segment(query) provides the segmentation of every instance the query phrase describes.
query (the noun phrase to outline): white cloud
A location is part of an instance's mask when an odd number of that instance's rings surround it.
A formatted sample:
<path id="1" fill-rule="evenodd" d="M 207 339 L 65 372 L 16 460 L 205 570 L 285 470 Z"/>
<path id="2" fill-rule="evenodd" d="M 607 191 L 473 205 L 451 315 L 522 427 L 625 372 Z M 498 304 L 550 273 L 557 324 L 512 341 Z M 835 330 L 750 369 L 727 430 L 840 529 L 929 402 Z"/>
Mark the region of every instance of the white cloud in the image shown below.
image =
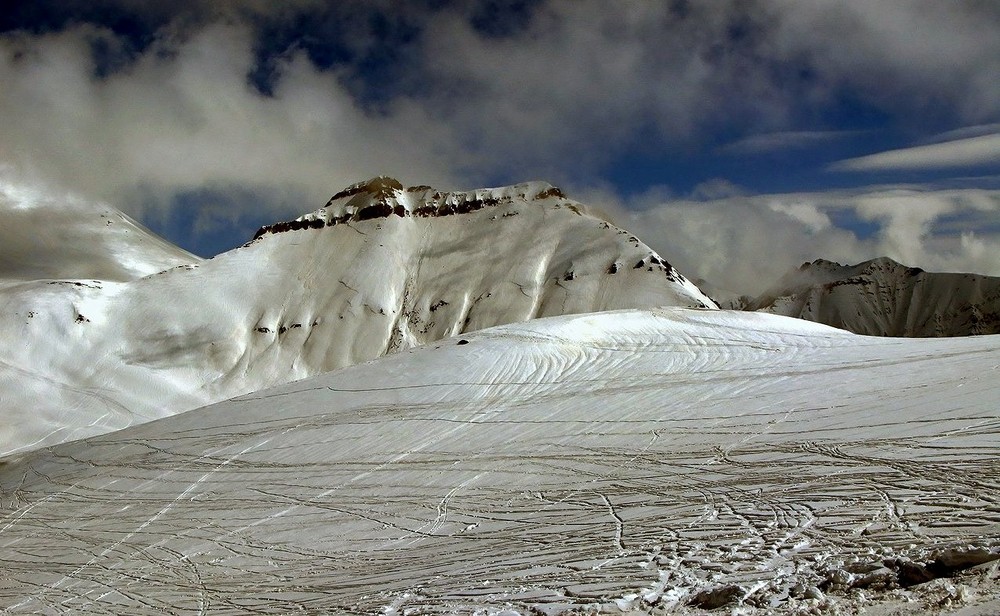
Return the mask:
<path id="1" fill-rule="evenodd" d="M 995 122 L 1000 110 L 1000 41 L 997 3 L 842 0 L 796 0 L 675 3 L 546 0 L 535 5 L 528 26 L 496 37 L 477 31 L 469 22 L 467 4 L 448 5 L 415 20 L 418 32 L 406 48 L 408 69 L 373 111 L 357 101 L 357 81 L 369 78 L 355 65 L 320 71 L 300 49 L 275 58 L 274 96 L 264 96 L 248 84 L 246 74 L 255 67 L 253 23 L 323 4 L 315 0 L 276 4 L 255 0 L 232 10 L 204 0 L 185 3 L 198 17 L 169 23 L 132 63 L 102 79 L 95 78 L 89 43 L 97 36 L 115 43 L 116 34 L 88 26 L 75 26 L 56 34 L 0 34 L 0 162 L 3 176 L 56 193 L 71 191 L 150 219 L 173 207 L 172 196 L 199 189 L 265 195 L 251 207 L 267 207 L 282 216 L 313 209 L 342 186 L 383 172 L 410 182 L 462 188 L 488 182 L 540 178 L 562 183 L 600 176 L 603 166 L 642 144 L 653 144 L 659 154 L 697 149 L 719 134 L 752 135 L 729 146 L 746 152 L 793 147 L 844 135 L 834 131 L 789 131 L 789 127 L 824 126 L 819 116 L 845 94 L 891 112 L 900 123 L 920 122 L 928 109 L 962 122 Z M 856 260 L 929 227 L 930 237 L 913 255 L 927 254 L 942 215 L 925 220 L 872 216 L 875 223 L 894 232 L 860 240 L 831 220 L 831 194 L 779 195 L 772 199 L 742 195 L 737 187 L 719 181 L 703 183 L 686 202 L 661 192 L 654 199 L 673 208 L 638 213 L 634 222 L 690 230 L 697 246 L 664 251 L 702 264 L 739 285 L 817 256 Z M 994 240 L 979 233 L 940 249 L 960 256 Z M 361 27 L 345 45 L 354 51 L 370 48 L 375 35 Z M 196 222 L 204 232 L 241 216 L 222 211 Z M 965 148 L 970 140 L 998 137 L 979 133 L 954 134 L 964 140 L 922 148 Z M 973 158 L 982 158 L 995 141 L 979 141 Z M 170 14 L 155 8 L 150 23 L 170 21 Z M 937 150 L 934 157 L 956 159 L 962 152 Z M 374 10 L 397 10 L 394 3 L 382 2 Z M 843 207 L 862 215 L 858 204 Z"/>
<path id="2" fill-rule="evenodd" d="M 730 181 L 724 178 L 713 178 L 713 179 L 700 183 L 693 188 L 690 195 L 692 199 L 701 200 L 706 200 L 719 199 L 727 197 L 741 196 L 748 193 L 745 189 Z"/>
<path id="3" fill-rule="evenodd" d="M 991 124 L 984 124 L 962 127 L 934 135 L 926 139 L 927 143 L 938 143 L 989 135 L 1000 134 L 1000 123 L 995 123 Z"/>
<path id="4" fill-rule="evenodd" d="M 781 213 L 802 224 L 811 236 L 831 228 L 832 224 L 828 215 L 822 211 L 813 203 L 806 201 L 786 201 L 778 199 L 767 204 L 772 211 Z"/>
<path id="5" fill-rule="evenodd" d="M 939 194 L 910 190 L 895 189 L 860 195 L 854 198 L 850 205 L 863 219 L 880 223 L 879 245 L 883 253 L 905 264 L 917 264 L 925 259 L 926 247 L 924 243 L 930 231 L 931 224 L 940 217 L 956 210 L 957 204 L 954 195 L 947 192 Z"/>
<path id="6" fill-rule="evenodd" d="M 974 166 L 1000 163 L 1000 133 L 996 133 L 944 142 L 888 151 L 836 162 L 829 166 L 830 170 L 841 171 L 919 170 Z"/>
<path id="7" fill-rule="evenodd" d="M 115 34 L 84 25 L 49 35 L 8 34 L 0 37 L 0 113 L 6 130 L 0 137 L 0 158 L 27 174 L 121 204 L 125 193 L 140 182 L 171 188 L 230 183 L 280 185 L 310 200 L 371 174 L 388 173 L 423 182 L 470 186 L 482 178 L 544 177 L 559 181 L 591 175 L 641 141 L 660 143 L 668 150 L 704 141 L 704 128 L 754 135 L 732 145 L 736 150 L 787 147 L 839 135 L 830 131 L 787 131 L 788 126 L 817 124 L 809 114 L 846 92 L 896 110 L 923 111 L 929 102 L 944 113 L 973 120 L 1000 114 L 1000 43 L 995 35 L 999 15 L 988 4 L 854 1 L 654 3 L 550 0 L 535 5 L 526 26 L 497 37 L 473 29 L 467 5 L 451 5 L 432 11 L 400 8 L 417 32 L 406 50 L 408 68 L 377 113 L 366 110 L 355 100 L 357 81 L 369 78 L 355 65 L 320 72 L 301 51 L 276 60 L 275 97 L 264 97 L 247 85 L 246 76 L 256 61 L 251 23 L 278 20 L 323 4 L 313 0 L 276 4 L 256 1 L 225 6 L 200 0 L 181 3 L 174 23 L 168 10 L 145 9 L 130 0 L 120 6 L 147 13 L 151 23 L 168 23 L 134 63 L 104 79 L 94 79 L 88 44 L 96 36 L 115 43 Z M 397 8 L 390 4 L 348 3 L 328 18 L 352 23 Z M 370 49 L 377 33 L 364 28 L 339 33 L 350 50 Z"/>
<path id="8" fill-rule="evenodd" d="M 320 72 L 299 52 L 279 66 L 282 74 L 273 97 L 265 97 L 248 85 L 246 75 L 252 64 L 252 38 L 246 27 L 212 24 L 182 39 L 162 38 L 126 70 L 102 80 L 92 77 L 88 41 L 93 35 L 113 36 L 86 26 L 42 37 L 10 36 L 0 38 L 0 113 L 6 129 L 0 133 L 0 156 L 16 179 L 49 186 L 53 190 L 70 190 L 96 200 L 106 200 L 135 214 L 137 190 L 171 192 L 214 185 L 289 191 L 303 198 L 302 212 L 320 206 L 330 194 L 348 184 L 380 173 L 395 174 L 405 181 L 452 182 L 451 131 L 418 106 L 401 98 L 377 116 L 364 111 L 352 98 L 334 72 Z"/>
<path id="9" fill-rule="evenodd" d="M 930 0 L 895 0 L 891 2 L 873 2 L 869 0 L 782 0 L 772 4 L 776 14 L 773 31 L 766 41 L 772 55 L 785 58 L 797 58 L 817 76 L 811 96 L 824 101 L 836 88 L 845 88 L 861 98 L 899 112 L 908 112 L 915 123 L 934 117 L 963 121 L 995 121 L 1000 105 L 1000 37 L 996 36 L 1000 21 L 1000 4 L 975 0 L 937 2 Z"/>
<path id="10" fill-rule="evenodd" d="M 966 216 L 974 229 L 984 213 L 1000 219 L 1000 190 L 942 190 L 929 187 L 905 187 L 871 187 L 859 190 L 736 196 L 701 201 L 688 199 L 661 199 L 655 194 L 638 197 L 618 208 L 637 210 L 623 223 L 637 230 L 644 240 L 689 277 L 705 279 L 717 288 L 740 294 L 757 294 L 800 263 L 820 258 L 851 264 L 886 255 L 904 264 L 934 271 L 970 272 L 1000 276 L 1000 229 L 976 233 L 961 224 Z M 857 233 L 842 221 L 846 216 L 875 226 L 875 233 Z M 936 224 L 947 219 L 947 225 Z"/>
<path id="11" fill-rule="evenodd" d="M 827 130 L 825 131 L 783 131 L 752 135 L 720 147 L 719 151 L 728 154 L 735 155 L 758 154 L 782 150 L 812 147 L 816 145 L 860 134 L 860 131 L 848 130 L 843 131 Z"/>
<path id="12" fill-rule="evenodd" d="M 1000 41 L 996 35 L 1000 17 L 991 7 L 969 2 L 932 3 L 903 0 L 891 3 L 849 0 L 827 1 L 673 3 L 621 2 L 610 8 L 604 0 L 543 1 L 528 28 L 506 37 L 486 37 L 458 15 L 433 20 L 422 48 L 425 71 L 418 76 L 437 91 L 430 100 L 450 114 L 480 158 L 493 166 L 547 173 L 604 162 L 640 141 L 664 140 L 673 147 L 702 139 L 704 129 L 756 134 L 732 145 L 739 152 L 759 151 L 835 138 L 836 131 L 787 131 L 788 126 L 823 126 L 816 110 L 842 105 L 842 96 L 884 109 L 905 124 L 922 127 L 932 112 L 941 122 L 993 120 L 1000 111 Z"/>

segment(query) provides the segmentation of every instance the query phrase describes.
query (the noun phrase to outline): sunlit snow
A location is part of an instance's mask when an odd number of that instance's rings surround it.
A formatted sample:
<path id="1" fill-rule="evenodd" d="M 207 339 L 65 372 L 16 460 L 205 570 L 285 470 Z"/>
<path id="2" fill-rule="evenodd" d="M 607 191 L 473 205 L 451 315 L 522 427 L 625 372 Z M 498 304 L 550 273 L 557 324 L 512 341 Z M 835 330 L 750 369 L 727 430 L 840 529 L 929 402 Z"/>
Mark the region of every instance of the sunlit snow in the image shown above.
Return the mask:
<path id="1" fill-rule="evenodd" d="M 80 610 L 94 613 L 181 612 L 492 613 L 529 614 L 696 611 L 720 606 L 734 613 L 855 613 L 867 607 L 931 614 L 954 606 L 985 615 L 1000 608 L 998 477 L 1000 341 L 996 336 L 918 340 L 862 337 L 803 321 L 763 314 L 674 308 L 558 317 L 484 330 L 107 435 L 10 458 L 0 468 L 4 509 L 0 518 L 1 604 L 13 612 Z"/>
<path id="2" fill-rule="evenodd" d="M 106 432 L 360 362 L 455 334 L 543 316 L 662 305 L 714 307 L 714 303 L 634 235 L 592 215 L 550 185 L 539 182 L 467 192 L 440 192 L 425 186 L 405 189 L 389 178 L 377 178 L 342 191 L 325 207 L 296 221 L 270 226 L 256 241 L 203 262 L 194 261 L 137 279 L 60 277 L 0 282 L 0 409 L 6 426 L 0 433 L 0 455 Z M 109 261 L 122 262 L 124 249 L 149 246 L 156 250 L 143 263 L 161 262 L 159 239 L 135 229 L 129 237 L 137 240 L 111 242 Z M 38 249 L 54 265 L 76 273 L 75 260 Z M 82 221 L 95 221 L 102 233 L 105 222 L 95 214 L 73 214 Z"/>

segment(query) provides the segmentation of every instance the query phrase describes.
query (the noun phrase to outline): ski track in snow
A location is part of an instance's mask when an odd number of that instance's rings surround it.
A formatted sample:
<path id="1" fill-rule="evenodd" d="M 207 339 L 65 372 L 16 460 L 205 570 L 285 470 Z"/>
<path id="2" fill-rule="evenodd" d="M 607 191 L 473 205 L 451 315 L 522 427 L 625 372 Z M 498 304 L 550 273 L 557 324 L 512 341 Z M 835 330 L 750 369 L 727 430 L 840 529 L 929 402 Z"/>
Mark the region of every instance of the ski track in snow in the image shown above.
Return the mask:
<path id="1" fill-rule="evenodd" d="M 865 338 L 765 315 L 662 310 L 549 319 L 467 335 L 464 346 L 452 340 L 116 433 L 0 461 L 0 561 L 0 605 L 12 613 L 80 611 L 91 613 L 284 613 L 293 611 L 359 613 L 561 613 L 564 609 L 684 613 L 699 591 L 737 586 L 743 612 L 843 610 L 888 597 L 932 614 L 943 606 L 902 590 L 830 589 L 822 599 L 803 597 L 803 590 L 822 586 L 835 570 L 900 558 L 927 560 L 936 550 L 968 546 L 1000 552 L 1000 411 L 997 404 L 1000 352 L 997 337 L 931 340 Z M 963 601 L 998 601 L 995 565 L 982 591 L 971 585 Z M 935 602 L 950 593 L 939 581 Z"/>

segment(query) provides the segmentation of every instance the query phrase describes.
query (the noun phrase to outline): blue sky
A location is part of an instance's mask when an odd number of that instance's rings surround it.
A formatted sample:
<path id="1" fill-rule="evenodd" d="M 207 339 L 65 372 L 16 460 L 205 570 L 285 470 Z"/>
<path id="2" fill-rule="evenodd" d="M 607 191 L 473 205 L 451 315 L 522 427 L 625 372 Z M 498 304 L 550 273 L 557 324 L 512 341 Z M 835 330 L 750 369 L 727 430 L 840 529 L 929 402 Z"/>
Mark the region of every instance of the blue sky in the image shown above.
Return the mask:
<path id="1" fill-rule="evenodd" d="M 651 2 L 559 1 L 269 2 L 40 1 L 20 3 L 0 17 L 0 182 L 58 195 L 67 193 L 118 207 L 186 249 L 206 257 L 243 243 L 260 225 L 312 211 L 343 186 L 384 173 L 405 183 L 459 189 L 545 178 L 573 197 L 603 209 L 634 230 L 686 274 L 741 293 L 761 288 L 803 261 L 821 257 L 850 263 L 883 255 L 929 269 L 1000 274 L 1000 4 L 991 1 L 741 0 Z"/>

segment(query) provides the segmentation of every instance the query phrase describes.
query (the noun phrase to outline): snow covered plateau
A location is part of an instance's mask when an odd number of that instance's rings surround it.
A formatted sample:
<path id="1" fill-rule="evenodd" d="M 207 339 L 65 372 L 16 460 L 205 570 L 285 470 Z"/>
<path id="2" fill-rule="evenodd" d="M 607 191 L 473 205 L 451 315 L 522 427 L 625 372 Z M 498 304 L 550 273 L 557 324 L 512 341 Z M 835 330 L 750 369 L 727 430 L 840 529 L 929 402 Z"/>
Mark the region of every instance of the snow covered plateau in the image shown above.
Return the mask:
<path id="1" fill-rule="evenodd" d="M 722 310 L 641 241 L 543 183 L 451 193 L 377 178 L 347 188 L 314 213 L 266 227 L 246 246 L 205 261 L 169 245 L 118 212 L 0 195 L 12 225 L 0 235 L 0 293 L 0 609 L 3 613 L 174 614 L 647 614 L 998 614 L 1000 606 L 1000 335 L 914 339 L 870 337 L 776 314 Z M 58 210 L 62 220 L 38 227 L 36 244 L 16 239 Z"/>
<path id="2" fill-rule="evenodd" d="M 938 614 L 992 614 L 1000 610 L 1000 462 L 998 458 L 1000 346 L 995 335 L 931 340 L 865 337 L 796 319 L 759 313 L 667 308 L 557 317 L 488 329 L 98 437 L 10 457 L 0 464 L 2 577 L 0 603 L 10 613 L 273 613 L 428 614 L 697 613 L 714 608 L 732 614 Z"/>

